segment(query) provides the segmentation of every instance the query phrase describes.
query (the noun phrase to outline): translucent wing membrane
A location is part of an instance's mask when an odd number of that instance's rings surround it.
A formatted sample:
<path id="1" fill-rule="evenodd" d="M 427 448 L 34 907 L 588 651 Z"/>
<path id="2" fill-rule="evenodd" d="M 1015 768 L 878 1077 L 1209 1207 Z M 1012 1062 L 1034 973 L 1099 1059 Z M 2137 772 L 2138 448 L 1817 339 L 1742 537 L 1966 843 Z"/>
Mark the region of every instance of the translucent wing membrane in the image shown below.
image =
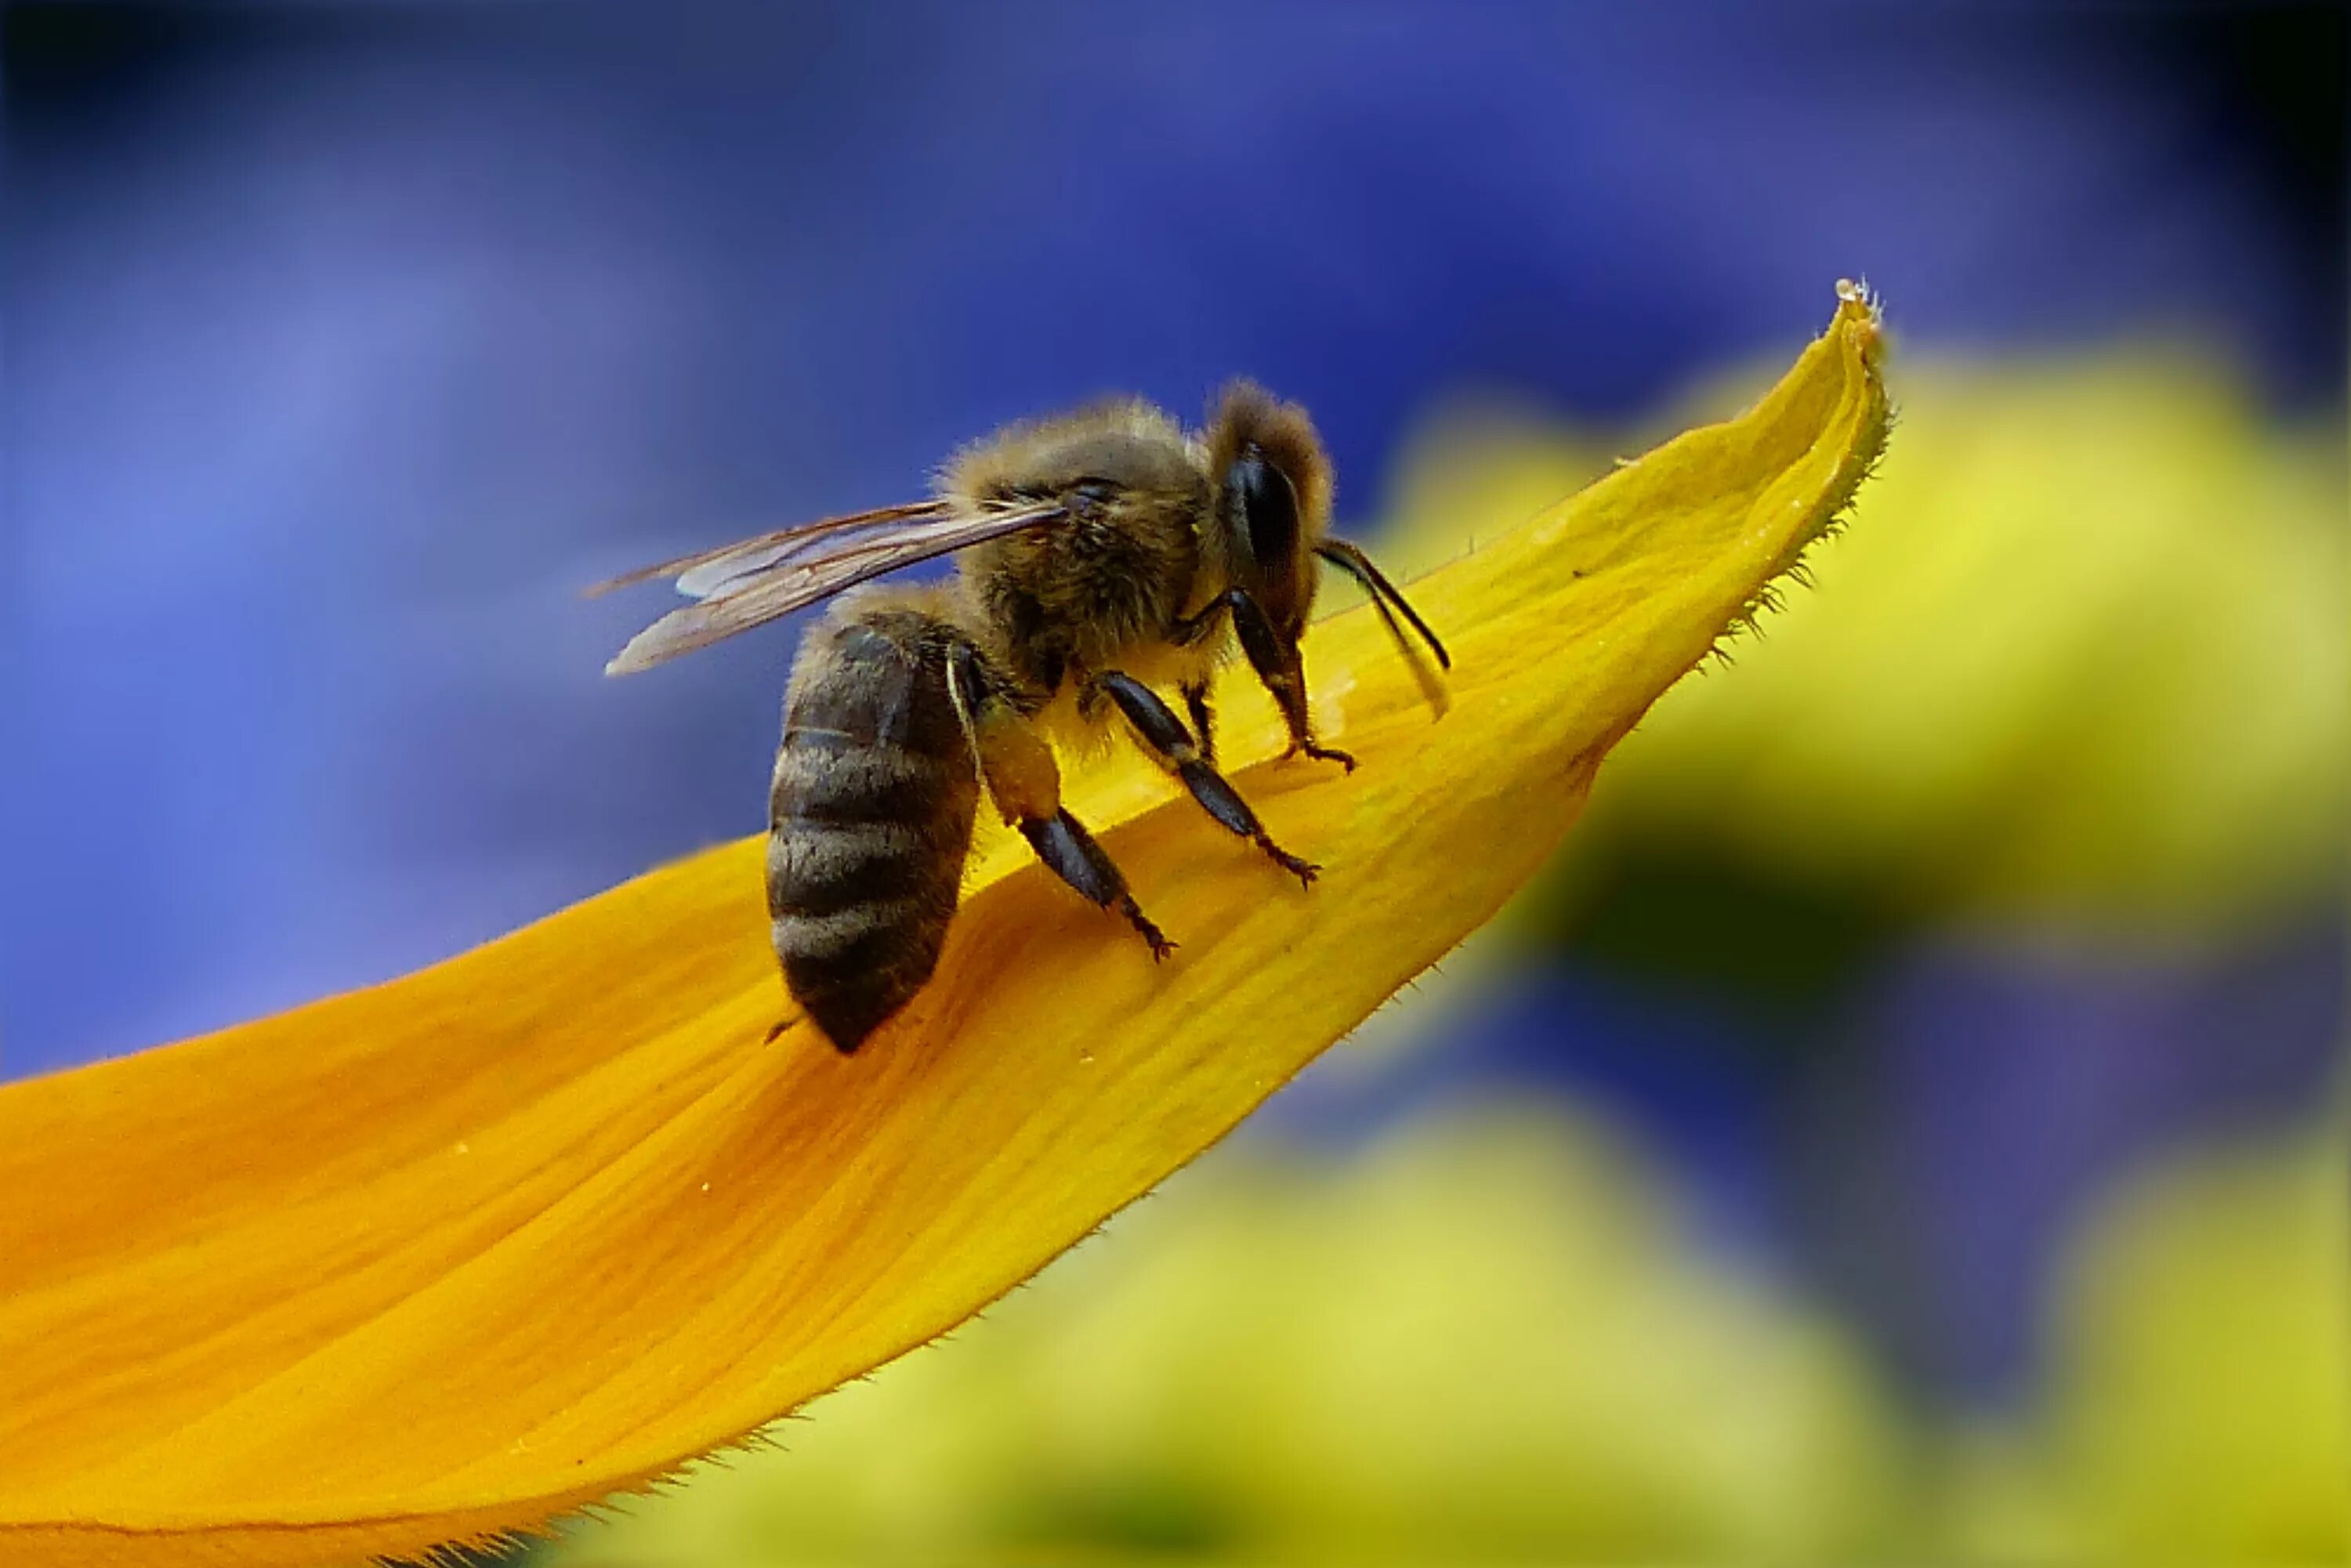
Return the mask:
<path id="1" fill-rule="evenodd" d="M 1000 510 L 959 514 L 936 502 L 897 507 L 799 526 L 641 570 L 600 586 L 598 591 L 665 576 L 675 576 L 680 591 L 701 601 L 666 614 L 632 640 L 606 667 L 608 675 L 638 672 L 797 611 L 873 577 L 1057 519 L 1063 514 L 1060 502 L 1043 502 Z"/>
<path id="2" fill-rule="evenodd" d="M 605 580 L 587 590 L 589 598 L 663 578 L 675 578 L 678 591 L 689 598 L 706 599 L 728 581 L 782 560 L 826 537 L 883 527 L 900 521 L 944 517 L 946 505 L 934 499 L 807 522 L 639 569 Z"/>

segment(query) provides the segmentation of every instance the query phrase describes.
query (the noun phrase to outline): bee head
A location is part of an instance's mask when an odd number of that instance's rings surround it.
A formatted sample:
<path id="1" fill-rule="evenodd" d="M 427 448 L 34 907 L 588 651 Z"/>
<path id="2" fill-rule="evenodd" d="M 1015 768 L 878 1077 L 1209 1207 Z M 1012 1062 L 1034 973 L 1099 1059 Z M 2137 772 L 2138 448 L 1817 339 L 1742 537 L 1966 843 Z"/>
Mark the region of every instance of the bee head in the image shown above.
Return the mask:
<path id="1" fill-rule="evenodd" d="M 1291 643 L 1301 634 L 1312 609 L 1317 578 L 1317 551 L 1329 525 L 1332 498 L 1331 466 L 1304 409 L 1280 402 L 1250 382 L 1237 382 L 1223 392 L 1208 428 L 1209 469 L 1216 487 L 1216 521 L 1231 585 L 1247 590 Z"/>

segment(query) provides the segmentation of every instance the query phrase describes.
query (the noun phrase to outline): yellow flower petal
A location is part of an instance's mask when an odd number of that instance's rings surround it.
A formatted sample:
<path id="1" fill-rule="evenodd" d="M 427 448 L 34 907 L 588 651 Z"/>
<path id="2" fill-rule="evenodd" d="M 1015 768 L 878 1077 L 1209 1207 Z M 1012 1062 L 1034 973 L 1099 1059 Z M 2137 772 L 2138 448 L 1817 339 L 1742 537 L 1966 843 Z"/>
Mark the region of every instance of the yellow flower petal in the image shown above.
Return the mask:
<path id="1" fill-rule="evenodd" d="M 1311 894 L 1225 841 L 1146 767 L 1104 767 L 1071 792 L 1182 952 L 1163 967 L 999 837 L 982 847 L 939 975 L 903 1018 L 845 1060 L 800 1026 L 764 1040 L 785 1004 L 759 917 L 760 847 L 746 841 L 660 871 L 431 970 L 210 1037 L 0 1092 L 0 1560 L 13 1564 L 331 1562 L 516 1529 L 668 1471 L 968 1317 L 1194 1155 L 1487 917 L 1543 862 L 1580 805 L 1600 758 L 1846 503 L 1885 431 L 1874 313 L 1850 287 L 1830 329 L 1748 415 L 1687 434 L 1418 584 L 1414 597 L 1456 653 L 1452 711 L 1437 725 L 1375 622 L 1358 611 L 1317 626 L 1306 652 L 1331 737 L 1362 758 L 1360 771 L 1263 760 L 1238 776 L 1280 841 L 1329 868 Z M 1280 725 L 1243 678 L 1226 689 L 1229 756 L 1271 758 Z"/>

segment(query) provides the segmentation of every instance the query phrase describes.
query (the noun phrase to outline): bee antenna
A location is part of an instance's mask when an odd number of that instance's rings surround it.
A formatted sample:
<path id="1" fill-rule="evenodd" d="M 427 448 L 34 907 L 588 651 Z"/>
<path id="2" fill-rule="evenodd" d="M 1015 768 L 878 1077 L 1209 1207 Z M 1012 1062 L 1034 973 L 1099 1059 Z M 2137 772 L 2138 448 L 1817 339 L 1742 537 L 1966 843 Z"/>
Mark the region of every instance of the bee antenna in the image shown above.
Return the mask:
<path id="1" fill-rule="evenodd" d="M 1441 668 L 1450 670 L 1450 658 L 1439 639 L 1397 589 L 1358 547 L 1344 539 L 1326 538 L 1314 545 L 1315 554 L 1353 576 L 1364 589 L 1394 633 L 1397 629 L 1386 608 L 1391 604 L 1426 643 Z"/>

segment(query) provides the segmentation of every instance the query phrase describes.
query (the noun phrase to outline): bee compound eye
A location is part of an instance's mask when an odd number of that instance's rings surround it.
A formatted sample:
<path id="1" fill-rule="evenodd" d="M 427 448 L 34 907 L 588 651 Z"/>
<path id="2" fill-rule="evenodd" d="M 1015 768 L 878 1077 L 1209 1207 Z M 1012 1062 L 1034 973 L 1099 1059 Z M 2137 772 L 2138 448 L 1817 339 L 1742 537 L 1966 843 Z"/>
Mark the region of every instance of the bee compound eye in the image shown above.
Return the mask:
<path id="1" fill-rule="evenodd" d="M 1270 573 L 1288 568 L 1299 547 L 1299 512 L 1297 496 L 1289 477 L 1253 445 L 1235 463 L 1228 480 L 1228 492 L 1248 534 L 1251 553 L 1261 570 Z"/>

